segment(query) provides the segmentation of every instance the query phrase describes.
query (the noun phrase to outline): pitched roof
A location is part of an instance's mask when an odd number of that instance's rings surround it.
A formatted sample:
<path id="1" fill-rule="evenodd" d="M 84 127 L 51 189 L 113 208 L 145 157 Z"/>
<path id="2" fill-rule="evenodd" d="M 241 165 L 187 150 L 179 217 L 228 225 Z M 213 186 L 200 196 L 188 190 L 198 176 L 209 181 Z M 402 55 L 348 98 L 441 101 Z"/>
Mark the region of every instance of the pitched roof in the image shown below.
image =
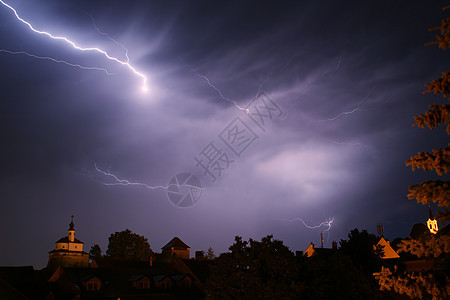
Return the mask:
<path id="1" fill-rule="evenodd" d="M 187 245 L 177 237 L 174 237 L 172 240 L 163 247 L 160 249 L 169 249 L 173 248 L 178 249 L 186 249 L 191 248 Z"/>
<path id="2" fill-rule="evenodd" d="M 156 282 L 159 282 L 167 278 L 171 279 L 171 277 L 167 275 L 155 275 L 157 276 L 153 276 L 153 280 Z"/>
<path id="3" fill-rule="evenodd" d="M 0 299 L 15 299 L 17 297 L 21 298 L 21 294 L 26 296 L 25 299 L 30 298 L 37 293 L 36 275 L 33 266 L 21 266 L 19 267 L 0 267 L 0 281 L 3 281 L 0 285 Z M 11 294 L 11 298 L 7 296 Z"/>
<path id="4" fill-rule="evenodd" d="M 380 257 L 383 259 L 399 258 L 400 257 L 396 251 L 390 246 L 390 242 L 384 239 L 384 237 L 381 237 L 380 241 L 376 244 L 383 246 L 383 255 Z M 374 249 L 376 248 L 375 246 Z"/>
<path id="5" fill-rule="evenodd" d="M 69 243 L 70 241 L 68 237 L 67 236 L 62 238 L 61 238 L 57 241 L 54 243 Z M 75 238 L 73 242 L 70 243 L 78 243 L 83 244 L 85 243 Z"/>
<path id="6" fill-rule="evenodd" d="M 27 297 L 18 290 L 12 286 L 2 279 L 0 277 L 0 298 L 4 299 L 17 300 L 29 300 L 29 298 Z"/>
<path id="7" fill-rule="evenodd" d="M 315 248 L 313 243 L 311 243 L 304 253 L 303 256 L 309 257 L 316 256 L 324 256 L 331 255 L 337 252 L 337 249 L 329 248 Z"/>
<path id="8" fill-rule="evenodd" d="M 95 260 L 97 266 L 96 268 L 113 271 L 124 275 L 125 274 L 129 275 L 129 277 L 135 275 L 149 274 L 154 275 L 168 274 L 169 275 L 177 274 L 181 273 L 175 269 L 170 263 L 161 261 L 153 261 L 152 265 L 151 267 L 148 261 L 117 260 L 109 258 L 100 258 Z"/>
<path id="9" fill-rule="evenodd" d="M 157 282 L 171 281 L 175 283 L 187 277 L 196 279 L 190 274 L 188 274 L 167 262 L 155 261 L 151 267 L 148 262 L 116 260 L 108 259 L 99 259 L 98 268 L 68 268 L 60 267 L 51 277 L 48 281 L 53 290 L 62 292 L 72 295 L 80 295 L 81 300 L 85 296 L 89 296 L 94 295 L 82 284 L 88 280 L 96 277 L 101 280 L 101 290 L 95 292 L 98 299 L 116 299 L 122 295 L 137 295 L 129 298 L 136 299 L 179 299 L 173 295 L 177 291 L 167 290 L 142 291 L 135 288 L 137 287 L 130 282 L 137 282 L 145 278 Z M 137 297 L 138 293 L 141 298 Z M 153 297 L 146 297 L 151 295 Z"/>
<path id="10" fill-rule="evenodd" d="M 181 281 L 187 277 L 191 277 L 187 274 L 181 274 L 179 275 L 174 275 L 170 276 L 173 280 L 177 282 Z"/>
<path id="11" fill-rule="evenodd" d="M 102 257 L 95 259 L 96 266 L 101 269 L 118 270 L 122 273 L 127 273 L 140 274 L 144 273 L 148 270 L 149 266 L 149 262 L 147 261 L 122 260 Z"/>
<path id="12" fill-rule="evenodd" d="M 209 277 L 210 273 L 210 268 L 214 261 L 210 260 L 183 260 L 183 261 L 196 277 L 204 284 Z"/>
<path id="13" fill-rule="evenodd" d="M 128 281 L 138 281 L 145 277 L 149 278 L 150 279 L 148 276 L 149 275 L 144 274 L 140 274 L 138 275 L 133 275 L 129 277 Z"/>

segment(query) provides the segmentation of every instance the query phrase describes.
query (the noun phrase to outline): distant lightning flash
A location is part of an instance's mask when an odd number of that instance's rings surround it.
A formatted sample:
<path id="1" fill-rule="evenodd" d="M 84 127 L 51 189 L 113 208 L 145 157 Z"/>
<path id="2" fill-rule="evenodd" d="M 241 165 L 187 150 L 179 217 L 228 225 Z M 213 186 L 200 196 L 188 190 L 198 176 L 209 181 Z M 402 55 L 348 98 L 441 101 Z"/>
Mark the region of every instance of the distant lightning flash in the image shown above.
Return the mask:
<path id="1" fill-rule="evenodd" d="M 44 35 L 56 40 L 61 40 L 72 46 L 75 49 L 82 51 L 90 51 L 97 52 L 103 54 L 106 58 L 110 60 L 118 63 L 125 66 L 130 70 L 136 75 L 141 78 L 143 83 L 141 88 L 144 92 L 148 90 L 147 77 L 142 73 L 138 71 L 130 64 L 128 60 L 123 61 L 115 57 L 111 56 L 105 51 L 99 48 L 93 47 L 83 47 L 79 46 L 74 42 L 63 36 L 55 36 L 48 32 L 35 29 L 30 23 L 21 18 L 15 9 L 11 6 L 6 3 L 2 0 L 0 0 L 0 3 L 11 10 L 19 21 L 20 21 L 26 25 L 34 32 L 39 34 Z"/>
<path id="2" fill-rule="evenodd" d="M 102 170 L 97 167 L 96 163 L 94 163 L 95 169 L 96 171 L 105 176 L 113 180 L 113 182 L 111 183 L 100 182 L 104 185 L 109 186 L 117 185 L 124 186 L 142 186 L 148 189 L 154 190 L 157 189 L 168 189 L 168 186 L 151 186 L 147 184 L 138 182 L 133 182 L 125 179 L 121 179 L 116 176 L 108 171 L 106 171 Z"/>
<path id="3" fill-rule="evenodd" d="M 111 182 L 106 182 L 94 179 L 96 181 L 106 186 L 141 186 L 151 190 L 160 189 L 165 189 L 165 190 L 169 189 L 169 186 L 161 186 L 163 185 L 155 186 L 151 186 L 147 184 L 139 182 L 133 182 L 126 179 L 121 179 L 116 175 L 112 173 L 109 171 L 105 171 L 100 169 L 94 161 L 95 172 L 96 171 L 101 175 L 106 177 L 113 181 Z M 199 189 L 199 187 L 183 183 L 183 187 L 185 187 Z M 94 176 L 91 171 L 84 169 L 84 170 L 89 176 L 90 177 L 94 177 Z M 206 188 L 202 187 L 204 188 L 200 188 L 203 192 Z"/>
<path id="4" fill-rule="evenodd" d="M 316 229 L 321 227 L 323 226 L 328 228 L 323 232 L 327 232 L 331 230 L 333 221 L 334 221 L 334 216 L 333 218 L 327 219 L 323 222 L 318 225 L 312 226 L 309 225 L 300 218 L 288 219 L 275 219 L 277 220 L 289 222 L 295 222 L 300 221 L 306 228 L 311 229 Z"/>
<path id="5" fill-rule="evenodd" d="M 343 112 L 339 114 L 335 117 L 328 119 L 316 121 L 320 123 L 324 122 L 333 121 L 344 115 L 348 115 L 354 113 L 358 111 L 368 111 L 360 108 L 363 103 L 366 102 L 369 97 L 371 93 L 370 89 L 368 93 L 360 102 L 359 102 L 355 109 L 351 110 L 352 111 Z"/>
<path id="6" fill-rule="evenodd" d="M 218 93 L 222 100 L 227 101 L 234 104 L 235 107 L 249 115 L 249 110 L 250 109 L 239 106 L 236 101 L 230 99 L 224 96 L 219 88 L 216 87 L 206 76 L 202 75 L 201 75 L 196 72 L 199 77 L 204 79 L 210 87 L 211 87 Z"/>
<path id="7" fill-rule="evenodd" d="M 107 33 L 100 30 L 96 24 L 94 18 L 90 15 L 88 16 L 91 18 L 93 26 L 99 34 L 100 34 L 107 37 L 108 39 L 120 47 L 125 51 L 126 62 L 129 63 L 130 61 L 128 54 L 129 51 L 124 45 L 113 38 Z"/>
<path id="8" fill-rule="evenodd" d="M 38 59 L 47 60 L 49 60 L 53 62 L 58 63 L 64 64 L 73 67 L 75 67 L 86 70 L 96 70 L 105 72 L 108 75 L 113 75 L 113 73 L 110 73 L 107 69 L 98 67 L 92 67 L 84 66 L 77 64 L 70 63 L 66 61 L 62 60 L 54 59 L 56 58 L 40 56 L 29 53 L 25 51 L 12 51 L 1 49 L 0 48 L 0 52 L 2 52 L 14 55 L 24 55 Z"/>

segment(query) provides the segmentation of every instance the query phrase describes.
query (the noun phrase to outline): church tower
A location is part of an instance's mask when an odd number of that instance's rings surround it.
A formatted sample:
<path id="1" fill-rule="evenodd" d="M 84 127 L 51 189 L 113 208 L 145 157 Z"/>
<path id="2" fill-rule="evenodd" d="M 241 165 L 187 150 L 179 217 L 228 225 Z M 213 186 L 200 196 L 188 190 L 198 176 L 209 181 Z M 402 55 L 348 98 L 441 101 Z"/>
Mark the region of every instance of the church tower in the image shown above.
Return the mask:
<path id="1" fill-rule="evenodd" d="M 439 231 L 437 221 L 436 219 L 433 215 L 431 211 L 431 209 L 429 206 L 429 218 L 427 222 L 427 226 L 431 233 L 435 234 Z"/>
<path id="2" fill-rule="evenodd" d="M 56 241 L 56 245 L 55 249 L 49 252 L 49 259 L 47 267 L 52 268 L 57 268 L 58 266 L 67 267 L 89 267 L 89 254 L 83 251 L 83 242 L 75 238 L 75 232 L 73 220 L 73 215 L 70 225 L 69 223 L 68 235 Z"/>
<path id="3" fill-rule="evenodd" d="M 72 220 L 70 224 L 69 225 L 68 234 L 68 238 L 69 242 L 72 242 L 73 243 L 75 239 L 75 233 L 73 219 L 74 216 L 72 216 Z"/>

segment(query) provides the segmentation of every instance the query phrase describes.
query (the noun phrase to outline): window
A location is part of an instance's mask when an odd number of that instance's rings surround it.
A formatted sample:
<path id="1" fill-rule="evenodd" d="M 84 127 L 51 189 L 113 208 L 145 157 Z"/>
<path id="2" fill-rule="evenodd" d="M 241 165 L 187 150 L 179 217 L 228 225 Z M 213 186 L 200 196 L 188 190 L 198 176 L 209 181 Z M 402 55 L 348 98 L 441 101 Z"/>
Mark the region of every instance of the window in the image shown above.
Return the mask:
<path id="1" fill-rule="evenodd" d="M 140 289 L 149 289 L 150 287 L 150 281 L 146 277 L 142 279 L 141 280 L 136 282 L 135 284 L 135 288 Z"/>
<path id="2" fill-rule="evenodd" d="M 141 289 L 148 289 L 149 287 L 149 283 L 146 281 L 140 281 L 138 284 L 138 288 Z"/>
<path id="3" fill-rule="evenodd" d="M 97 282 L 89 282 L 87 285 L 87 290 L 92 291 L 96 291 L 100 290 L 100 284 Z"/>

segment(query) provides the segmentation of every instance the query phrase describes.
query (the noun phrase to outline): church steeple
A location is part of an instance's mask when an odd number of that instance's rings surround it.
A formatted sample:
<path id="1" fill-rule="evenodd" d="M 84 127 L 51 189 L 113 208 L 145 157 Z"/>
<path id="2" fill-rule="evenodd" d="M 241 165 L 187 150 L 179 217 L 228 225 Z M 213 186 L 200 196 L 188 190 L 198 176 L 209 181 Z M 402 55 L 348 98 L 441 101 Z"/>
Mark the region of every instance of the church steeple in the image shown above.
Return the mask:
<path id="1" fill-rule="evenodd" d="M 75 239 L 74 234 L 75 236 L 75 232 L 73 220 L 74 216 L 72 214 L 71 218 L 72 218 L 70 225 L 69 223 L 68 236 L 69 242 L 74 242 Z"/>
<path id="2" fill-rule="evenodd" d="M 432 213 L 431 208 L 429 205 L 429 219 L 434 220 L 435 219 Z"/>
<path id="3" fill-rule="evenodd" d="M 427 222 L 427 226 L 431 233 L 435 234 L 439 231 L 437 221 L 434 217 L 431 210 L 431 208 L 429 205 L 429 218 Z"/>
<path id="4" fill-rule="evenodd" d="M 49 252 L 49 261 L 47 266 L 51 269 L 56 269 L 58 265 L 65 267 L 88 267 L 89 263 L 89 254 L 83 251 L 83 242 L 75 238 L 74 220 L 74 216 L 71 216 L 71 221 L 69 225 L 68 232 L 67 236 L 65 236 L 56 241 L 56 245 L 55 249 Z"/>

